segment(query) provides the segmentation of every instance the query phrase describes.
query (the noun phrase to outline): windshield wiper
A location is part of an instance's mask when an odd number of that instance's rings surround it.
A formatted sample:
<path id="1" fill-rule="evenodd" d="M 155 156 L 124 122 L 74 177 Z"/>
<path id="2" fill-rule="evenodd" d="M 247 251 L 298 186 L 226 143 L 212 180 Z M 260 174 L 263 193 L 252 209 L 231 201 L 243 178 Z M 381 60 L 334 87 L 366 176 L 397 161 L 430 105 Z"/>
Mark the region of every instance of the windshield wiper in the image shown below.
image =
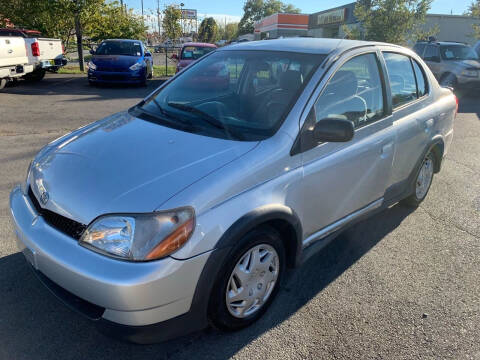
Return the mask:
<path id="1" fill-rule="evenodd" d="M 174 102 L 168 102 L 167 104 L 172 107 L 184 111 L 198 115 L 201 119 L 213 126 L 217 128 L 222 130 L 226 130 L 224 124 L 214 117 L 203 111 L 197 108 L 182 103 Z"/>

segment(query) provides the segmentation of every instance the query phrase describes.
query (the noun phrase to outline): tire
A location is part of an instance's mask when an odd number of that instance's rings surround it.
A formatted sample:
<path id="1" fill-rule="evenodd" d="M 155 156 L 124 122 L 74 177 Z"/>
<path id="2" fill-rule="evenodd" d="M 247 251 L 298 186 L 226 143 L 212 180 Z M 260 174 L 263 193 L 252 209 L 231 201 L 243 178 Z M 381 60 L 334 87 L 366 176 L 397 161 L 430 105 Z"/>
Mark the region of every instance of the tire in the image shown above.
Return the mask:
<path id="1" fill-rule="evenodd" d="M 271 304 L 278 292 L 283 277 L 285 265 L 285 251 L 280 234 L 273 228 L 265 226 L 251 231 L 233 247 L 222 266 L 210 296 L 208 311 L 209 322 L 217 329 L 225 331 L 232 331 L 241 329 L 248 326 L 260 318 Z M 227 303 L 227 297 L 235 295 L 233 284 L 239 291 L 237 295 L 248 300 L 238 300 L 232 299 Z M 235 274 L 240 273 L 247 278 L 243 280 Z M 237 271 L 242 267 L 245 271 Z M 257 262 L 253 259 L 261 259 Z M 246 302 L 247 306 L 241 305 Z M 259 264 L 256 268 L 254 264 Z"/>
<path id="2" fill-rule="evenodd" d="M 451 73 L 445 73 L 447 74 L 443 74 L 440 79 L 440 85 L 450 87 L 454 89 L 456 88 L 458 83 L 457 79 L 455 75 Z"/>
<path id="3" fill-rule="evenodd" d="M 151 70 L 150 72 L 151 73 L 149 73 L 147 78 L 150 79 L 154 78 L 153 77 L 153 66 Z"/>
<path id="4" fill-rule="evenodd" d="M 2 78 L 1 80 L 0 78 L 0 89 L 1 91 L 4 87 L 5 89 L 5 87 L 7 83 L 7 79 Z"/>
<path id="5" fill-rule="evenodd" d="M 30 73 L 25 75 L 25 80 L 31 82 L 36 82 L 40 81 L 44 78 L 46 71 L 42 69 L 37 69 Z"/>
<path id="6" fill-rule="evenodd" d="M 419 206 L 421 202 L 425 199 L 427 195 L 433 180 L 436 159 L 434 154 L 431 150 L 424 158 L 416 175 L 414 186 L 412 194 L 402 201 L 402 205 L 403 204 L 409 207 L 415 208 Z"/>

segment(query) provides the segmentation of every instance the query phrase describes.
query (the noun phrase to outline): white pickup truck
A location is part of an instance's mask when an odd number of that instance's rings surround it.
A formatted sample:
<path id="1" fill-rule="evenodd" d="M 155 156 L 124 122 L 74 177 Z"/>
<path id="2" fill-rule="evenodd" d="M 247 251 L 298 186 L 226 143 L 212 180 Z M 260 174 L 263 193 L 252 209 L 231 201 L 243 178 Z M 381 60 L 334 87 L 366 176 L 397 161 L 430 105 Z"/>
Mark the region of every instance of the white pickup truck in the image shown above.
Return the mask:
<path id="1" fill-rule="evenodd" d="M 30 64 L 24 39 L 21 37 L 4 37 L 0 36 L 0 89 L 3 89 L 8 81 L 27 75 L 33 72 L 34 68 L 34 64 Z"/>
<path id="2" fill-rule="evenodd" d="M 28 63 L 34 66 L 34 71 L 26 76 L 24 77 L 28 80 L 38 81 L 43 79 L 46 71 L 57 71 L 60 67 L 65 65 L 67 62 L 64 56 L 64 51 L 62 43 L 60 39 L 42 38 L 40 32 L 32 30 L 4 28 L 0 30 L 0 36 L 22 37 L 26 45 L 27 54 L 29 59 Z"/>

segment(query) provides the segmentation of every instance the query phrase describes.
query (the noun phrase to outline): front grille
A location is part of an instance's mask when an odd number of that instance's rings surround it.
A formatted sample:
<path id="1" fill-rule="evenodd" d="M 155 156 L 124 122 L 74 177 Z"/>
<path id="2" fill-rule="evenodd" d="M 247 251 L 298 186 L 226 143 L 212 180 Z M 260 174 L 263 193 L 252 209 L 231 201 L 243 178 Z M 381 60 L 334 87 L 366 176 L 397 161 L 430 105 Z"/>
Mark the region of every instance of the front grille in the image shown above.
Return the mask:
<path id="1" fill-rule="evenodd" d="M 101 66 L 97 66 L 97 71 L 108 72 L 129 72 L 129 69 L 121 68 L 117 68 Z"/>
<path id="2" fill-rule="evenodd" d="M 30 186 L 28 190 L 28 195 L 37 212 L 41 215 L 48 224 L 56 229 L 69 236 L 77 240 L 79 240 L 85 230 L 86 230 L 87 226 L 75 221 L 60 215 L 47 209 L 42 208 L 36 197 L 33 192 Z"/>

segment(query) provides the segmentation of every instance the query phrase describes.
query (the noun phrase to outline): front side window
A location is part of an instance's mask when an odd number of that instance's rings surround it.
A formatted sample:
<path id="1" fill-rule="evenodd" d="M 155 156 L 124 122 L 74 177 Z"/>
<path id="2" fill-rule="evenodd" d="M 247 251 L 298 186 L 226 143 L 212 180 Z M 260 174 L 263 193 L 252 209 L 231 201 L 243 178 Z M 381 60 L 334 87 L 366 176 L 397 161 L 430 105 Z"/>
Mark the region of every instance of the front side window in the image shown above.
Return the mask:
<path id="1" fill-rule="evenodd" d="M 356 128 L 382 118 L 384 112 L 382 83 L 380 78 L 379 67 L 376 54 L 370 53 L 355 57 L 341 66 L 329 81 L 317 102 L 315 105 L 316 121 L 320 121 L 326 118 L 339 118 L 352 121 Z"/>
<path id="2" fill-rule="evenodd" d="M 456 45 L 440 45 L 440 53 L 443 60 L 479 60 L 477 53 L 469 46 L 461 44 Z"/>
<path id="3" fill-rule="evenodd" d="M 184 60 L 195 60 L 216 49 L 213 47 L 209 47 L 191 46 L 187 46 L 183 48 L 181 55 L 181 59 Z"/>
<path id="4" fill-rule="evenodd" d="M 122 56 L 120 55 L 127 56 L 142 56 L 142 46 L 140 42 L 124 41 L 106 41 L 101 43 L 95 53 L 97 55 L 113 55 Z"/>
<path id="5" fill-rule="evenodd" d="M 394 109 L 406 104 L 417 99 L 417 90 L 416 81 L 411 61 L 408 56 L 396 53 L 384 52 L 384 56 L 388 74 L 392 96 L 392 104 Z"/>
<path id="6" fill-rule="evenodd" d="M 138 106 L 132 109 L 135 116 L 164 125 L 209 136 L 247 141 L 262 140 L 274 134 L 315 70 L 325 58 L 325 55 L 293 53 L 280 51 L 246 51 L 224 50 L 211 54 L 175 77 L 168 85 L 160 89 Z"/>

